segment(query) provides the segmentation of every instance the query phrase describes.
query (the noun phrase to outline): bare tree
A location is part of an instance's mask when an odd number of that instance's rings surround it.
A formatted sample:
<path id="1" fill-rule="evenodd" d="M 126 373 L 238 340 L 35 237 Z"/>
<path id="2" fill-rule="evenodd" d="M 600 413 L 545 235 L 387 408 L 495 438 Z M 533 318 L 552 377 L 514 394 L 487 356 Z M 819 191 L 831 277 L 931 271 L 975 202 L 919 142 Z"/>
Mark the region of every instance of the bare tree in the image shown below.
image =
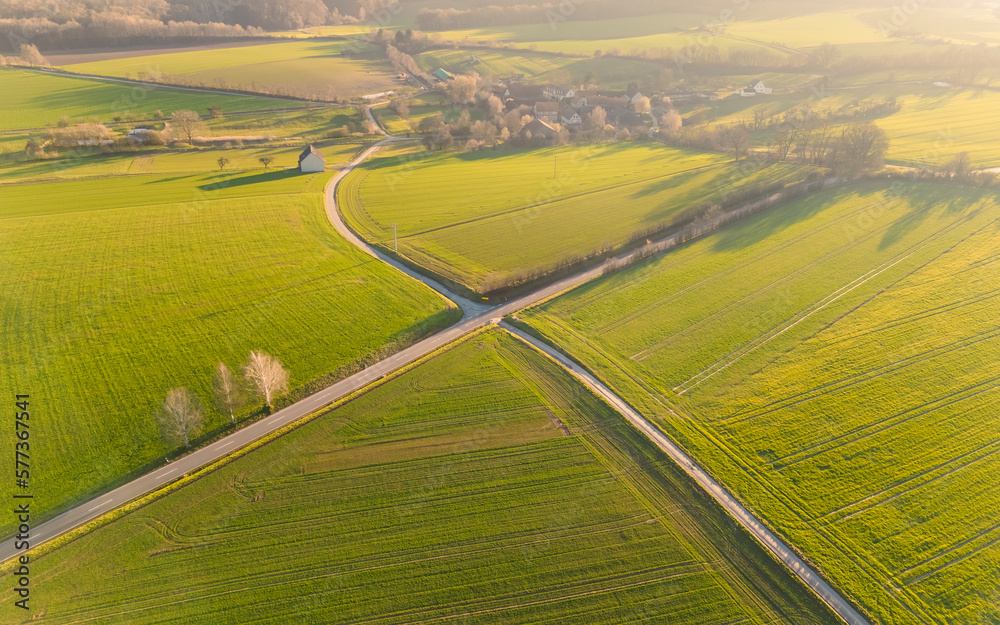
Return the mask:
<path id="1" fill-rule="evenodd" d="M 671 108 L 663 114 L 660 123 L 661 132 L 662 132 L 670 136 L 676 135 L 680 130 L 683 124 L 683 120 L 679 113 L 675 109 Z"/>
<path id="2" fill-rule="evenodd" d="M 634 105 L 634 112 L 641 114 L 645 114 L 651 112 L 651 101 L 649 97 L 643 96 Z"/>
<path id="3" fill-rule="evenodd" d="M 275 157 L 268 155 L 266 155 L 259 158 L 259 162 L 263 165 L 265 172 L 268 168 L 273 161 Z"/>
<path id="4" fill-rule="evenodd" d="M 474 73 L 466 76 L 457 76 L 449 81 L 445 88 L 446 95 L 451 103 L 456 105 L 469 104 L 473 102 L 477 90 L 478 80 L 478 75 Z"/>
<path id="5" fill-rule="evenodd" d="M 177 132 L 186 137 L 188 143 L 192 142 L 193 134 L 204 128 L 204 124 L 200 116 L 197 112 L 190 110 L 179 110 L 172 112 L 170 126 L 173 131 Z"/>
<path id="6" fill-rule="evenodd" d="M 823 42 L 812 54 L 816 64 L 820 68 L 825 69 L 830 67 L 835 61 L 839 59 L 841 55 L 841 51 L 835 44 L 828 42 Z"/>
<path id="7" fill-rule="evenodd" d="M 776 156 L 779 161 L 783 161 L 787 159 L 789 153 L 793 145 L 797 139 L 797 131 L 793 129 L 782 129 L 775 133 L 772 140 L 774 146 L 776 150 Z"/>
<path id="8" fill-rule="evenodd" d="M 224 157 L 219 157 L 217 160 L 217 164 L 219 165 L 220 169 L 220 171 L 224 170 L 225 167 L 230 164 L 230 160 L 228 158 Z"/>
<path id="9" fill-rule="evenodd" d="M 388 109 L 403 119 L 408 119 L 410 111 L 408 104 L 405 100 L 398 99 L 393 101 L 388 105 Z"/>
<path id="10" fill-rule="evenodd" d="M 202 402 L 186 388 L 175 388 L 169 390 L 165 400 L 157 412 L 156 418 L 166 438 L 173 440 L 182 439 L 187 448 L 190 443 L 190 438 L 198 434 L 202 427 L 204 415 L 204 408 Z"/>
<path id="11" fill-rule="evenodd" d="M 603 141 L 605 130 L 607 123 L 607 113 L 604 108 L 597 106 L 585 116 L 584 123 L 584 127 L 591 140 L 597 142 Z"/>
<path id="12" fill-rule="evenodd" d="M 496 95 L 490 94 L 484 104 L 486 110 L 487 118 L 495 123 L 500 121 L 503 117 L 504 106 L 501 101 Z"/>
<path id="13" fill-rule="evenodd" d="M 235 418 L 234 413 L 245 405 L 243 390 L 231 371 L 224 363 L 220 362 L 213 375 L 213 397 L 216 408 L 221 412 L 229 412 L 231 421 L 235 425 Z"/>
<path id="14" fill-rule="evenodd" d="M 970 175 L 973 169 L 971 158 L 966 150 L 957 154 L 944 166 L 944 171 L 950 174 L 958 181 L 965 181 Z"/>
<path id="15" fill-rule="evenodd" d="M 251 351 L 247 363 L 243 368 L 244 375 L 248 386 L 264 399 L 268 408 L 273 411 L 273 401 L 279 395 L 288 390 L 289 380 L 289 373 L 278 360 L 266 353 L 257 351 Z"/>
<path id="16" fill-rule="evenodd" d="M 748 152 L 750 145 L 750 134 L 745 124 L 734 124 L 723 129 L 721 139 L 724 147 L 733 152 L 735 160 L 739 160 L 744 154 Z"/>
<path id="17" fill-rule="evenodd" d="M 837 147 L 838 155 L 837 161 L 844 169 L 854 172 L 869 169 L 876 169 L 882 166 L 884 157 L 889 147 L 889 140 L 885 132 L 879 126 L 870 123 L 855 123 L 848 126 L 842 133 Z"/>
<path id="18" fill-rule="evenodd" d="M 484 145 L 494 146 L 496 142 L 497 132 L 497 127 L 493 124 L 487 121 L 476 121 L 471 127 L 471 132 L 473 139 Z"/>
<path id="19" fill-rule="evenodd" d="M 35 45 L 31 44 L 21 44 L 19 50 L 19 55 L 23 62 L 33 67 L 40 66 L 49 66 L 49 63 L 45 57 L 40 53 Z"/>

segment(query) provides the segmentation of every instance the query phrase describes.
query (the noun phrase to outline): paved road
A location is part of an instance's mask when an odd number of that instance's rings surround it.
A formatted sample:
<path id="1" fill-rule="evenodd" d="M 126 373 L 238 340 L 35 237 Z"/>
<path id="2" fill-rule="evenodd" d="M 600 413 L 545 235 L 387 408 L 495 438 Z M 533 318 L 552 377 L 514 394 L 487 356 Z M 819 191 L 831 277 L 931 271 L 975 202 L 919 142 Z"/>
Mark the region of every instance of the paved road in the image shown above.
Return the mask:
<path id="1" fill-rule="evenodd" d="M 30 543 L 33 547 L 61 535 L 193 471 L 205 466 L 305 416 L 310 414 L 457 339 L 508 314 L 535 304 L 599 276 L 599 268 L 571 277 L 495 308 L 487 308 L 477 304 L 470 306 L 463 321 L 396 354 L 315 394 L 210 445 L 193 452 L 112 491 L 94 498 L 32 529 Z M 0 563 L 17 555 L 12 538 L 0 545 Z M 434 281 L 419 276 L 425 284 L 434 285 Z M 413 275 L 410 269 L 400 268 L 409 275 Z M 449 292 L 438 284 L 443 295 Z M 476 312 L 476 306 L 487 309 Z"/>
<path id="2" fill-rule="evenodd" d="M 506 323 L 500 323 L 502 327 L 551 357 L 607 401 L 635 427 L 643 433 L 672 458 L 675 462 L 767 548 L 785 564 L 830 607 L 850 625 L 869 625 L 868 621 L 863 617 L 776 536 L 759 522 L 757 518 L 733 498 L 678 447 L 624 401 L 589 373 L 548 345 Z"/>
<path id="3" fill-rule="evenodd" d="M 828 605 L 850 625 L 870 625 L 843 598 L 679 448 L 598 380 L 552 348 L 501 321 L 504 316 L 534 305 L 600 276 L 603 267 L 597 267 L 562 280 L 499 306 L 491 307 L 464 299 L 437 282 L 401 265 L 372 248 L 350 231 L 342 221 L 336 207 L 335 198 L 337 186 L 347 174 L 382 146 L 399 139 L 388 137 L 364 152 L 330 182 L 325 191 L 327 213 L 334 225 L 342 235 L 359 248 L 422 282 L 462 307 L 465 317 L 461 323 L 424 340 L 264 419 L 116 489 L 80 505 L 32 529 L 30 544 L 35 546 L 67 532 L 189 473 L 207 465 L 401 368 L 487 324 L 500 323 L 506 329 L 552 357 L 586 385 L 593 389 L 663 450 L 762 543 L 783 562 Z M 0 563 L 17 555 L 13 537 L 0 546 Z"/>

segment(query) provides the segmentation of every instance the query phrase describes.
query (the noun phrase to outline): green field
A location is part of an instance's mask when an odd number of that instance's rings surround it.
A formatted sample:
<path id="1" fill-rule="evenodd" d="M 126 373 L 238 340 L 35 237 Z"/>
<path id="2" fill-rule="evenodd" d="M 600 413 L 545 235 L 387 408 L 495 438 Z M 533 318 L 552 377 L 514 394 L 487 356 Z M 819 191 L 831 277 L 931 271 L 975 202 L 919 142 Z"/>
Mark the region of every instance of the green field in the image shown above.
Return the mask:
<path id="1" fill-rule="evenodd" d="M 322 99 L 349 98 L 390 90 L 413 90 L 396 80 L 396 74 L 386 59 L 383 51 L 372 44 L 353 42 L 304 39 L 272 44 L 148 55 L 67 65 L 63 68 L 74 72 L 121 77 L 128 75 L 138 77 L 140 73 L 176 76 L 200 85 L 247 89 L 253 91 Z M 356 55 L 349 57 L 341 56 L 344 51 L 357 51 Z"/>
<path id="2" fill-rule="evenodd" d="M 926 79 L 920 84 L 898 84 L 852 88 L 833 88 L 815 92 L 806 88 L 777 92 L 771 96 L 747 98 L 731 95 L 709 105 L 684 112 L 686 119 L 700 112 L 717 124 L 737 123 L 749 118 L 757 108 L 780 120 L 784 113 L 800 107 L 812 108 L 817 114 L 844 112 L 849 118 L 859 101 L 896 97 L 901 105 L 898 112 L 869 119 L 886 131 L 891 144 L 886 157 L 889 161 L 912 166 L 937 166 L 945 164 L 960 152 L 967 151 L 976 167 L 1000 167 L 1000 119 L 991 113 L 1000 107 L 1000 93 L 991 90 L 949 89 L 935 87 Z M 758 144 L 763 144 L 770 132 L 762 130 L 757 137 Z M 845 122 L 834 122 L 834 132 Z M 840 83 L 850 83 L 851 79 L 842 79 Z M 904 80 L 907 76 L 903 75 L 893 79 Z"/>
<path id="3" fill-rule="evenodd" d="M 496 152 L 487 151 L 457 155 L 434 154 L 401 148 L 369 160 L 343 181 L 338 202 L 350 224 L 371 242 L 392 246 L 392 224 L 396 223 L 400 253 L 433 271 L 475 290 L 489 273 L 513 274 L 552 266 L 573 255 L 589 255 L 604 247 L 622 245 L 632 234 L 672 220 L 680 211 L 707 200 L 714 200 L 745 185 L 795 179 L 805 175 L 806 169 L 784 163 L 744 168 L 733 165 L 726 156 L 674 149 L 656 145 L 613 144 Z M 471 193 L 467 181 L 475 181 L 475 188 L 491 191 Z"/>
<path id="4" fill-rule="evenodd" d="M 739 20 L 729 25 L 726 30 L 727 34 L 760 42 L 776 43 L 795 48 L 810 48 L 827 41 L 835 44 L 880 43 L 888 40 L 876 27 L 861 20 L 854 14 L 847 12 L 816 12 L 805 15 L 797 15 L 767 20 Z"/>
<path id="5" fill-rule="evenodd" d="M 303 148 L 298 147 L 251 147 L 224 149 L 173 150 L 167 148 L 109 154 L 91 154 L 47 160 L 0 160 L 0 183 L 16 183 L 99 177 L 150 174 L 200 174 L 219 173 L 218 158 L 225 158 L 230 161 L 225 167 L 225 172 L 241 172 L 255 170 L 260 174 L 264 173 L 259 157 L 270 156 L 274 158 L 268 172 L 297 168 L 297 159 Z M 343 167 L 367 146 L 363 143 L 316 143 L 317 147 L 323 154 L 330 169 Z M 148 179 L 143 178 L 123 184 L 130 185 L 134 182 L 140 190 L 148 183 Z M 181 197 L 186 199 L 187 189 L 179 187 Z M 33 190 L 29 189 L 24 201 L 28 200 Z"/>
<path id="6" fill-rule="evenodd" d="M 415 59 L 423 70 L 429 72 L 441 67 L 454 73 L 465 73 L 476 72 L 483 76 L 505 77 L 522 73 L 527 81 L 542 83 L 561 80 L 566 74 L 570 77 L 570 85 L 580 85 L 591 70 L 597 77 L 597 81 L 602 89 L 625 89 L 632 81 L 641 82 L 658 75 L 664 66 L 650 62 L 612 57 L 582 59 L 538 52 L 472 48 L 460 48 L 428 51 L 417 55 Z M 469 60 L 474 55 L 476 62 Z"/>
<path id="7" fill-rule="evenodd" d="M 656 421 L 871 614 L 878 623 L 993 623 L 999 620 L 1000 488 L 995 478 L 1000 467 L 997 305 L 996 236 L 1000 207 L 994 194 L 956 186 L 864 183 L 849 190 L 832 190 L 795 202 L 577 290 L 522 317 L 600 375 L 646 415 Z"/>
<path id="8" fill-rule="evenodd" d="M 47 623 L 219 623 L 368 622 L 567 623 L 779 624 L 833 624 L 835 620 L 714 508 L 709 508 L 635 430 L 553 363 L 503 332 L 483 333 L 340 408 L 170 494 L 31 562 L 33 583 Z M 5 612 L 13 610 L 10 589 L 0 590 Z M 115 581 L 94 586 L 95 578 Z"/>
<path id="9" fill-rule="evenodd" d="M 37 414 L 32 441 L 38 440 L 35 491 L 39 514 L 46 514 L 120 482 L 126 475 L 177 451 L 160 440 L 152 414 L 170 387 L 187 386 L 208 401 L 212 369 L 221 359 L 234 368 L 243 364 L 250 349 L 265 349 L 289 367 L 294 389 L 435 325 L 448 322 L 444 301 L 427 288 L 376 262 L 343 240 L 328 223 L 322 204 L 322 189 L 332 174 L 302 175 L 295 171 L 217 171 L 209 153 L 150 155 L 93 161 L 92 167 L 144 168 L 148 173 L 35 184 L 0 184 L 0 278 L 6 286 L 0 309 L 6 339 L 0 347 L 0 386 L 30 394 Z M 206 422 L 207 435 L 224 427 L 229 419 L 210 410 Z M 4 534 L 11 528 L 9 516 L 0 522 Z M 286 152 L 282 166 L 295 156 Z"/>
<path id="10" fill-rule="evenodd" d="M 768 42 L 749 41 L 722 34 L 713 34 L 699 28 L 706 24 L 718 23 L 719 15 L 688 13 L 666 13 L 662 14 L 595 21 L 572 19 L 561 21 L 512 26 L 443 31 L 435 34 L 451 41 L 508 42 L 547 51 L 574 54 L 592 55 L 598 50 L 604 53 L 637 54 L 669 48 L 676 50 L 701 48 L 710 45 L 724 51 L 732 49 L 767 50 L 783 57 L 791 52 Z"/>
<path id="11" fill-rule="evenodd" d="M 129 85 L 90 79 L 51 75 L 40 72 L 0 67 L 0 91 L 5 94 L 0 100 L 0 131 L 54 126 L 63 115 L 76 119 L 88 120 L 95 116 L 103 123 L 111 122 L 115 114 L 133 115 L 140 119 L 152 119 L 154 111 L 160 110 L 168 116 L 172 110 L 193 109 L 204 114 L 208 106 L 221 106 L 224 112 L 251 111 L 301 106 L 301 104 L 273 98 L 191 92 L 161 87 Z"/>

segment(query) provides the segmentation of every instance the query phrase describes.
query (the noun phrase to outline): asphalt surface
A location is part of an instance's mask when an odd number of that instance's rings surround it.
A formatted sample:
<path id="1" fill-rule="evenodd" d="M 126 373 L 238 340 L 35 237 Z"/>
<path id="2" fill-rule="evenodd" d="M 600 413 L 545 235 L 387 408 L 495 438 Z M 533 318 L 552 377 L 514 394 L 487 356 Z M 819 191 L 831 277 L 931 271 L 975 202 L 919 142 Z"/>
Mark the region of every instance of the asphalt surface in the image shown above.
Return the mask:
<path id="1" fill-rule="evenodd" d="M 769 550 L 786 565 L 849 625 L 871 625 L 861 615 L 786 545 L 671 441 L 598 380 L 553 348 L 501 321 L 503 317 L 546 300 L 600 276 L 603 267 L 597 267 L 564 279 L 502 305 L 491 307 L 465 299 L 440 284 L 381 254 L 351 232 L 340 218 L 335 199 L 337 187 L 344 177 L 381 147 L 399 139 L 388 137 L 364 152 L 331 180 L 325 191 L 327 213 L 335 228 L 355 246 L 427 285 L 460 307 L 466 315 L 462 322 L 418 343 L 208 446 L 197 450 L 107 493 L 99 496 L 31 529 L 30 542 L 32 548 L 65 533 L 213 462 L 286 426 L 486 325 L 496 323 L 554 359 L 581 381 L 596 392 L 666 453 Z M 14 548 L 15 538 L 11 537 L 0 546 L 0 563 L 20 554 Z"/>

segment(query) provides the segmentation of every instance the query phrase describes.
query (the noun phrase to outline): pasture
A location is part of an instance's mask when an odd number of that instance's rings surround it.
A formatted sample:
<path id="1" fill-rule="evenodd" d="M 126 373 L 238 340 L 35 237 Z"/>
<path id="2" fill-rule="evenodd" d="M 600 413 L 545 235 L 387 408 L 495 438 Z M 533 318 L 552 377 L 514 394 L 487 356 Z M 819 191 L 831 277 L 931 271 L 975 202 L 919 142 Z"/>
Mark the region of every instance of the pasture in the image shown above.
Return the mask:
<path id="1" fill-rule="evenodd" d="M 690 13 L 665 13 L 636 17 L 630 17 L 592 21 L 575 19 L 520 25 L 435 32 L 448 41 L 506 42 L 545 51 L 592 56 L 595 52 L 637 55 L 650 50 L 661 50 L 666 48 L 695 50 L 710 45 L 724 51 L 733 49 L 766 50 L 782 56 L 789 55 L 789 51 L 768 42 L 749 41 L 731 37 L 726 34 L 701 30 L 704 25 L 718 21 L 718 15 Z"/>
<path id="2" fill-rule="evenodd" d="M 890 139 L 890 146 L 886 157 L 890 162 L 917 167 L 943 165 L 960 152 L 967 151 L 976 167 L 1000 167 L 1000 119 L 991 113 L 1000 106 L 1000 94 L 994 91 L 935 87 L 927 80 L 919 84 L 902 83 L 854 88 L 833 88 L 815 91 L 804 88 L 763 97 L 745 98 L 730 94 L 713 104 L 685 111 L 686 119 L 698 114 L 716 123 L 736 123 L 747 119 L 758 109 L 779 120 L 785 112 L 805 108 L 819 115 L 840 114 L 848 116 L 833 123 L 835 133 L 855 113 L 858 101 L 897 98 L 901 108 L 896 112 L 875 117 L 857 117 L 861 121 L 872 121 L 884 130 Z M 765 129 L 755 135 L 757 144 L 763 144 L 770 132 Z"/>
<path id="3" fill-rule="evenodd" d="M 520 317 L 588 366 L 669 433 L 871 614 L 878 623 L 991 623 L 1000 619 L 997 563 L 1000 559 L 1000 490 L 995 479 L 1000 463 L 997 307 L 1000 290 L 995 246 L 1000 210 L 995 194 L 951 185 L 865 183 L 799 200 L 576 290 Z"/>
<path id="4" fill-rule="evenodd" d="M 224 112 L 253 111 L 302 106 L 300 103 L 274 98 L 204 93 L 147 85 L 133 85 L 91 79 L 48 74 L 42 72 L 0 67 L 0 90 L 5 94 L 0 100 L 0 131 L 52 127 L 65 115 L 74 119 L 89 120 L 96 117 L 102 123 L 112 123 L 115 115 L 130 116 L 151 121 L 154 111 L 161 110 L 166 116 L 176 109 L 193 109 L 203 113 L 210 106 L 221 106 Z"/>
<path id="5" fill-rule="evenodd" d="M 476 72 L 483 76 L 507 77 L 513 75 L 524 74 L 524 80 L 539 83 L 554 82 L 580 85 L 591 70 L 596 75 L 598 84 L 605 89 L 626 89 L 631 81 L 642 82 L 658 75 L 663 66 L 649 62 L 613 57 L 582 59 L 538 52 L 472 48 L 434 50 L 418 54 L 415 59 L 424 71 L 431 72 L 440 66 L 454 73 L 465 73 Z"/>
<path id="6" fill-rule="evenodd" d="M 302 39 L 272 44 L 169 53 L 121 58 L 67 65 L 63 68 L 75 72 L 119 77 L 144 75 L 158 81 L 165 76 L 204 86 L 247 89 L 255 92 L 288 95 L 313 99 L 356 98 L 362 95 L 390 90 L 402 91 L 413 90 L 396 80 L 396 74 L 380 48 L 372 44 L 339 40 Z"/>
<path id="7" fill-rule="evenodd" d="M 429 289 L 372 260 L 339 237 L 328 222 L 322 204 L 322 189 L 332 174 L 302 175 L 293 170 L 262 171 L 249 152 L 248 170 L 218 172 L 210 153 L 146 155 L 80 161 L 80 179 L 35 184 L 23 182 L 30 174 L 52 180 L 51 172 L 20 172 L 22 183 L 0 185 L 0 232 L 5 240 L 0 256 L 0 278 L 6 286 L 0 309 L 6 339 L 0 349 L 0 386 L 30 394 L 37 413 L 46 415 L 34 422 L 37 513 L 44 516 L 123 481 L 130 474 L 179 451 L 160 440 L 152 414 L 170 387 L 186 386 L 208 403 L 213 368 L 220 360 L 237 369 L 252 348 L 270 352 L 289 368 L 293 390 L 370 356 L 388 344 L 402 343 L 453 320 L 442 299 Z M 210 409 L 206 417 L 206 437 L 225 428 L 229 419 Z M 111 176 L 111 167 L 145 174 Z M 263 404 L 254 403 L 240 418 L 248 417 Z M 11 529 L 9 517 L 0 526 L 5 534 Z"/>
<path id="8" fill-rule="evenodd" d="M 351 226 L 371 242 L 392 248 L 392 224 L 397 224 L 399 252 L 420 265 L 476 291 L 487 276 L 548 269 L 573 256 L 583 256 L 626 243 L 632 234 L 668 223 L 684 210 L 705 201 L 713 201 L 750 185 L 802 179 L 809 169 L 787 164 L 736 166 L 724 155 L 675 149 L 653 144 L 610 144 L 526 150 L 485 151 L 455 155 L 432 153 L 412 148 L 395 148 L 366 162 L 346 178 L 340 189 L 338 203 Z M 471 193 L 467 181 L 475 181 L 476 189 L 490 189 L 489 193 Z"/>
<path id="9" fill-rule="evenodd" d="M 32 561 L 32 585 L 44 589 L 45 623 L 152 623 L 156 622 L 217 623 L 221 617 L 239 623 L 352 622 L 408 623 L 460 619 L 465 622 L 574 623 L 670 622 L 677 625 L 714 623 L 831 624 L 837 622 L 716 510 L 707 507 L 650 444 L 559 367 L 502 331 L 483 332 L 341 407 L 155 501 Z M 9 605 L 12 591 L 4 588 L 0 599 Z M 92 579 L 114 579 L 115 583 L 92 585 Z"/>
<path id="10" fill-rule="evenodd" d="M 109 154 L 83 153 L 65 156 L 57 159 L 0 161 L 0 183 L 17 183 L 147 174 L 194 174 L 201 175 L 255 171 L 265 173 L 259 158 L 269 156 L 274 159 L 267 172 L 296 169 L 301 147 L 267 146 L 221 149 L 172 150 L 167 148 Z M 315 144 L 325 157 L 329 168 L 333 169 L 344 166 L 366 147 L 364 143 L 327 143 L 319 142 Z M 123 183 L 139 197 L 143 195 L 141 191 L 148 183 L 148 179 L 140 178 Z M 221 171 L 218 164 L 219 157 L 229 161 Z M 180 197 L 185 199 L 189 190 L 180 187 Z M 31 192 L 31 188 L 23 199 L 27 202 Z"/>

